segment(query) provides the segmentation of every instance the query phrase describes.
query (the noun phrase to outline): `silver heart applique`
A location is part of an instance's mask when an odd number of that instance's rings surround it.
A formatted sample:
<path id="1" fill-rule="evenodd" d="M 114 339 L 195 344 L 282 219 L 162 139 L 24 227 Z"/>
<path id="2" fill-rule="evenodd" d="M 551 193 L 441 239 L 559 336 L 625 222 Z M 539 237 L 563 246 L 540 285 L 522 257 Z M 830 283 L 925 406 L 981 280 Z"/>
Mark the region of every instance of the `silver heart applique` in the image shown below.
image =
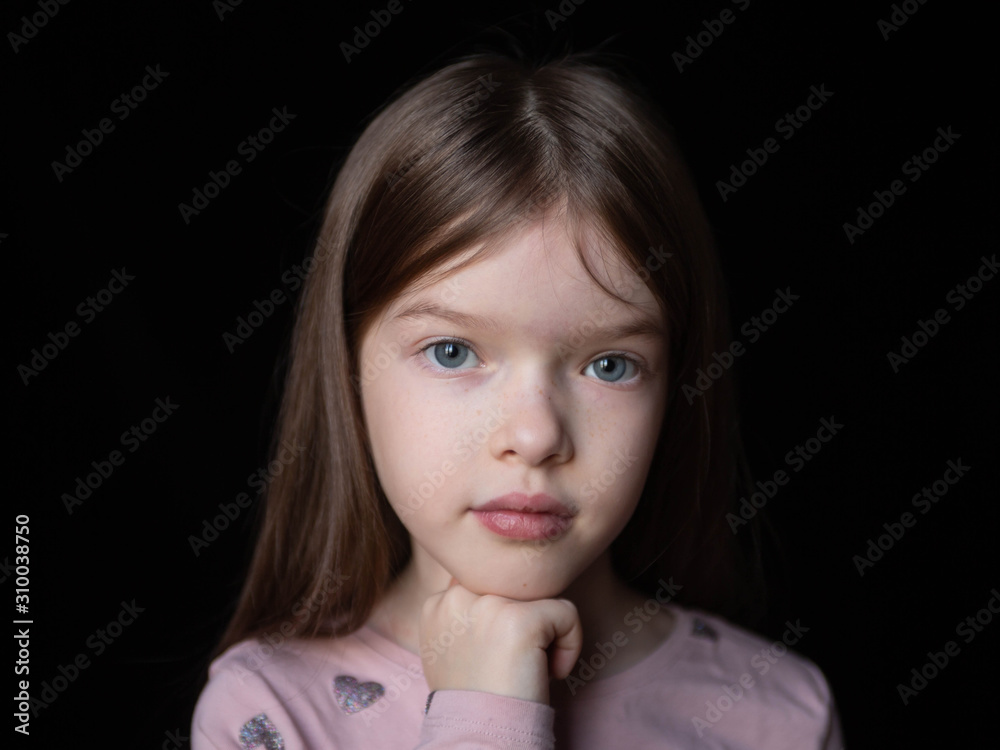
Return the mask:
<path id="1" fill-rule="evenodd" d="M 352 714 L 360 711 L 371 705 L 380 699 L 385 691 L 383 686 L 376 682 L 359 683 L 353 676 L 339 675 L 334 679 L 334 691 L 338 705 L 346 714 Z"/>

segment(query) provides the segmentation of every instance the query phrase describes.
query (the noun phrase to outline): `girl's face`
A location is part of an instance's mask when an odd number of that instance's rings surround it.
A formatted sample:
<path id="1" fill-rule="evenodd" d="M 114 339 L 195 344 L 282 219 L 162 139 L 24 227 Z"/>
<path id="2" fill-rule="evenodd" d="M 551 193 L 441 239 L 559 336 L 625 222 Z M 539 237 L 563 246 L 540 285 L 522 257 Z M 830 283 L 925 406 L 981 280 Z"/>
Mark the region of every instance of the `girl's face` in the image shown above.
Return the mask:
<path id="1" fill-rule="evenodd" d="M 644 485 L 663 418 L 666 398 L 667 345 L 664 320 L 654 297 L 641 280 L 611 255 L 590 264 L 598 276 L 636 307 L 612 299 L 588 276 L 561 221 L 537 222 L 493 254 L 428 287 L 402 295 L 366 333 L 361 344 L 362 403 L 375 465 L 383 490 L 411 536 L 413 555 L 446 586 L 450 574 L 472 592 L 529 600 L 558 596 L 608 548 L 632 515 Z M 522 524 L 517 514 L 477 512 L 480 505 L 509 494 L 547 495 L 567 508 L 569 519 L 535 516 Z"/>

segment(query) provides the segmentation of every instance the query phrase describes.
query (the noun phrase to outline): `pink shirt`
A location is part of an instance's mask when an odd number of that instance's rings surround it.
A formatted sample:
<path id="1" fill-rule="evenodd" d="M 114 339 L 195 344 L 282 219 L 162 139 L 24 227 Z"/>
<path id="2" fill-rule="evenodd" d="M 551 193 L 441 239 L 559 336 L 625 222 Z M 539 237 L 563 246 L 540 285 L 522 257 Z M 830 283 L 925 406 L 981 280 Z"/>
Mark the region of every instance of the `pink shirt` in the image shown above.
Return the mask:
<path id="1" fill-rule="evenodd" d="M 813 663 L 786 648 L 810 629 L 790 621 L 781 641 L 771 643 L 712 614 L 668 604 L 676 619 L 672 634 L 644 660 L 617 674 L 600 677 L 601 656 L 590 659 L 594 672 L 578 664 L 573 673 L 573 698 L 550 705 L 475 691 L 445 690 L 436 692 L 425 717 L 428 692 L 420 658 L 367 626 L 340 639 L 284 640 L 277 632 L 267 640 L 247 640 L 232 647 L 211 664 L 208 682 L 195 707 L 191 735 L 191 750 L 246 750 L 357 749 L 426 750 L 587 748 L 694 748 L 790 750 L 842 750 L 842 738 L 834 700 L 823 674 Z M 623 644 L 643 623 L 636 618 L 616 639 Z M 604 648 L 609 660 L 615 659 L 610 643 Z"/>

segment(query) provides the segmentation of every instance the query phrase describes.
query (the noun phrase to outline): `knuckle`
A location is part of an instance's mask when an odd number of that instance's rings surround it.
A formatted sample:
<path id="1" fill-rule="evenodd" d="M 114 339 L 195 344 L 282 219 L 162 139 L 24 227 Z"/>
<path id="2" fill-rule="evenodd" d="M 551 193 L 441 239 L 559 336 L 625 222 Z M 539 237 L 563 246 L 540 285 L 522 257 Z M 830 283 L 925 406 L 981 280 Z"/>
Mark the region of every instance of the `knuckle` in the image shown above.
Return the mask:
<path id="1" fill-rule="evenodd" d="M 565 605 L 574 616 L 578 616 L 578 609 L 574 603 L 568 599 L 562 599 L 558 601 L 560 601 Z"/>
<path id="2" fill-rule="evenodd" d="M 499 626 L 510 632 L 521 632 L 530 625 L 533 619 L 529 610 L 522 605 L 511 603 L 503 603 L 498 606 L 494 616 L 494 622 Z"/>

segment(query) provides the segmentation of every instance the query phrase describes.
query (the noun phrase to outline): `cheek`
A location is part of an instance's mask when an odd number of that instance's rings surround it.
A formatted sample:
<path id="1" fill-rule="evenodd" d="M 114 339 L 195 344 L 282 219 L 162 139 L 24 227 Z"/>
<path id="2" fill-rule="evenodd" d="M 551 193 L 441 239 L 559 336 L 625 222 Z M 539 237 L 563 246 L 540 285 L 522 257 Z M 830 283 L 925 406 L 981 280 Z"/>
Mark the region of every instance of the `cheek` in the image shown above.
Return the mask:
<path id="1" fill-rule="evenodd" d="M 591 490 L 590 495 L 596 492 L 601 514 L 608 523 L 625 523 L 632 514 L 645 485 L 652 462 L 662 420 L 657 409 L 638 405 L 623 408 L 620 402 L 612 409 L 598 411 L 589 421 L 590 445 L 586 453 L 590 460 L 584 460 L 583 486 Z"/>
<path id="2" fill-rule="evenodd" d="M 383 372 L 378 379 L 364 384 L 362 390 L 362 401 L 369 442 L 378 478 L 390 501 L 395 504 L 399 490 L 397 476 L 401 460 L 405 459 L 405 453 L 400 450 L 406 442 L 404 425 L 398 420 L 393 420 L 393 415 L 397 412 L 392 385 L 386 382 L 389 377 Z"/>
<path id="3" fill-rule="evenodd" d="M 630 401 L 606 399 L 597 405 L 591 405 L 586 409 L 579 436 L 597 455 L 608 457 L 599 460 L 605 469 L 617 453 L 627 454 L 633 457 L 628 464 L 628 474 L 637 463 L 647 464 L 651 460 L 662 424 L 662 405 L 634 399 Z M 623 474 L 619 467 L 615 473 Z"/>
<path id="4" fill-rule="evenodd" d="M 456 426 L 462 418 L 461 412 L 444 396 L 413 389 L 405 376 L 387 372 L 375 382 L 366 387 L 364 402 L 376 467 L 384 490 L 395 507 L 403 504 L 427 477 L 440 470 L 445 459 L 449 458 L 455 440 Z"/>

